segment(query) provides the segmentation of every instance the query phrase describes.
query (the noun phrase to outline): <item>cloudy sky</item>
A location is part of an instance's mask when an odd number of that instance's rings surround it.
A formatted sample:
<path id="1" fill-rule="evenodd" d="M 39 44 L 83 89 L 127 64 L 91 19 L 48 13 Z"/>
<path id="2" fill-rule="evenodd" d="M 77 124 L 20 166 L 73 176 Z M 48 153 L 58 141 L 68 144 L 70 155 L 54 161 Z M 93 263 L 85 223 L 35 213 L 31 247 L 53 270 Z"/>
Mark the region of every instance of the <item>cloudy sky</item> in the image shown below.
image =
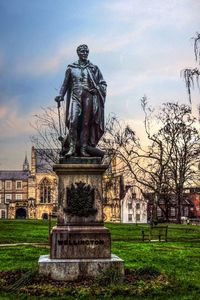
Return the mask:
<path id="1" fill-rule="evenodd" d="M 26 152 L 29 158 L 31 145 L 29 137 L 34 131 L 29 125 L 33 115 L 39 113 L 42 107 L 54 105 L 54 99 L 62 83 L 66 66 L 77 59 L 76 54 L 76 47 L 82 43 L 88 44 L 90 51 L 90 61 L 99 66 L 108 84 L 108 92 L 106 106 L 106 114 L 113 112 L 122 120 L 126 120 L 133 125 L 137 132 L 141 132 L 143 116 L 140 104 L 141 97 L 146 94 L 151 105 L 158 105 L 167 101 L 178 101 L 182 103 L 188 103 L 184 82 L 179 73 L 183 68 L 195 66 L 192 37 L 200 30 L 200 21 L 199 17 L 200 1 L 196 0 L 88 0 L 81 1 L 77 0 L 70 1 L 66 0 L 0 0 L 0 32 L 1 36 L 0 51 L 0 169 L 20 169 Z M 194 91 L 194 103 L 200 101 L 200 95 Z"/>

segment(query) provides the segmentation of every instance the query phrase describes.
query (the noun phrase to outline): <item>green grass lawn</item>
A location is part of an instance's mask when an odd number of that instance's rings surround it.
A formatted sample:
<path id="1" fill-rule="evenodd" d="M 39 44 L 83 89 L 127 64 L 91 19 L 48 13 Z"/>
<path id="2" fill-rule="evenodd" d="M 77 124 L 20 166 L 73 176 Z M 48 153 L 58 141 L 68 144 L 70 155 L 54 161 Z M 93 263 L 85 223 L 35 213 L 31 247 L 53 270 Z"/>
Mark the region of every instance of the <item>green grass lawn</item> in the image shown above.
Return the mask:
<path id="1" fill-rule="evenodd" d="M 169 285 L 161 286 L 158 283 L 141 280 L 137 283 L 137 287 L 132 285 L 133 289 L 137 288 L 138 295 L 131 295 L 131 287 L 125 284 L 115 291 L 116 287 L 109 287 L 109 291 L 113 291 L 112 295 L 107 291 L 107 295 L 113 296 L 109 299 L 170 299 L 188 300 L 192 299 L 196 300 L 200 299 L 200 227 L 187 225 L 169 225 L 168 236 L 168 242 L 141 242 L 141 229 L 148 225 L 114 224 L 108 223 L 104 225 L 110 229 L 112 237 L 112 253 L 117 255 L 125 261 L 125 267 L 131 269 L 136 270 L 143 268 L 157 270 L 165 276 L 169 282 Z M 48 221 L 28 220 L 0 220 L 0 244 L 27 243 L 48 243 Z M 0 271 L 24 269 L 37 270 L 38 259 L 40 255 L 49 254 L 49 247 L 44 245 L 28 245 L 6 246 L 0 245 Z M 75 297 L 62 298 L 61 294 L 58 298 L 51 296 L 51 299 L 93 299 L 87 295 L 88 291 L 81 289 L 80 295 Z M 95 297 L 96 292 L 93 291 L 94 299 L 107 299 L 105 295 L 101 294 Z M 0 299 L 9 299 L 9 293 L 5 293 L 5 297 L 0 295 Z M 30 296 L 26 299 L 32 299 Z"/>
<path id="2" fill-rule="evenodd" d="M 0 220 L 0 244 L 23 243 L 27 243 L 48 242 L 48 220 L 25 220 L 21 219 L 17 220 L 12 220 L 6 219 L 4 220 Z"/>

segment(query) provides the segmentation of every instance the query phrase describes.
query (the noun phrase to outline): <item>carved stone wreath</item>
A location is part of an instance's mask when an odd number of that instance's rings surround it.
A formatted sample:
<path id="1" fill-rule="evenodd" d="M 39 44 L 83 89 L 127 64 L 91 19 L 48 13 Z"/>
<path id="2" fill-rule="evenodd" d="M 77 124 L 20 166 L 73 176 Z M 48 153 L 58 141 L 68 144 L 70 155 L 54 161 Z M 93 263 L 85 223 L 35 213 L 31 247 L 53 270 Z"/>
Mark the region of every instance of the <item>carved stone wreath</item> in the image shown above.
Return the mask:
<path id="1" fill-rule="evenodd" d="M 71 187 L 66 189 L 67 197 L 67 207 L 63 210 L 67 213 L 73 215 L 71 216 L 88 217 L 89 215 L 93 215 L 96 214 L 97 210 L 92 206 L 94 206 L 95 194 L 95 189 L 85 183 L 81 181 L 80 182 L 76 182 L 76 183 L 71 185 Z"/>

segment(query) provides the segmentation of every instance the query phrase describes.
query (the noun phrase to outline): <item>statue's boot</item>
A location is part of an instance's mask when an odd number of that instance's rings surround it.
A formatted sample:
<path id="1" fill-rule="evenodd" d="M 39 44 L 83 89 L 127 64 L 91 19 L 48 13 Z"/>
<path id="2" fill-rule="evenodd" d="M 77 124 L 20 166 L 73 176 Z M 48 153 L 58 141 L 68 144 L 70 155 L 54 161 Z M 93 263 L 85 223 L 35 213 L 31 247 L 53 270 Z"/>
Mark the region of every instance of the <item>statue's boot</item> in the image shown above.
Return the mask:
<path id="1" fill-rule="evenodd" d="M 65 155 L 65 157 L 69 157 L 74 155 L 76 150 L 75 143 L 70 143 L 70 147 L 69 150 Z"/>
<path id="2" fill-rule="evenodd" d="M 88 146 L 84 145 L 82 147 L 81 145 L 80 151 L 80 155 L 84 157 L 89 157 L 91 156 L 87 153 L 86 148 Z"/>

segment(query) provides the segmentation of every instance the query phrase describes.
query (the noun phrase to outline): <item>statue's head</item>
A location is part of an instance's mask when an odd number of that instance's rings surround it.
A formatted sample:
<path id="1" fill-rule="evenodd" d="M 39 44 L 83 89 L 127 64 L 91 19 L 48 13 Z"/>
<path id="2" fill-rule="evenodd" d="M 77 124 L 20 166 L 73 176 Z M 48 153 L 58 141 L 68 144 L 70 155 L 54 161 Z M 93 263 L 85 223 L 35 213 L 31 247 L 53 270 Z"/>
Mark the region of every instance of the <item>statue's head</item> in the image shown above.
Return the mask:
<path id="1" fill-rule="evenodd" d="M 80 60 L 82 61 L 86 61 L 88 57 L 89 51 L 89 49 L 87 45 L 83 44 L 81 46 L 80 44 L 77 48 L 77 53 L 79 57 Z"/>

